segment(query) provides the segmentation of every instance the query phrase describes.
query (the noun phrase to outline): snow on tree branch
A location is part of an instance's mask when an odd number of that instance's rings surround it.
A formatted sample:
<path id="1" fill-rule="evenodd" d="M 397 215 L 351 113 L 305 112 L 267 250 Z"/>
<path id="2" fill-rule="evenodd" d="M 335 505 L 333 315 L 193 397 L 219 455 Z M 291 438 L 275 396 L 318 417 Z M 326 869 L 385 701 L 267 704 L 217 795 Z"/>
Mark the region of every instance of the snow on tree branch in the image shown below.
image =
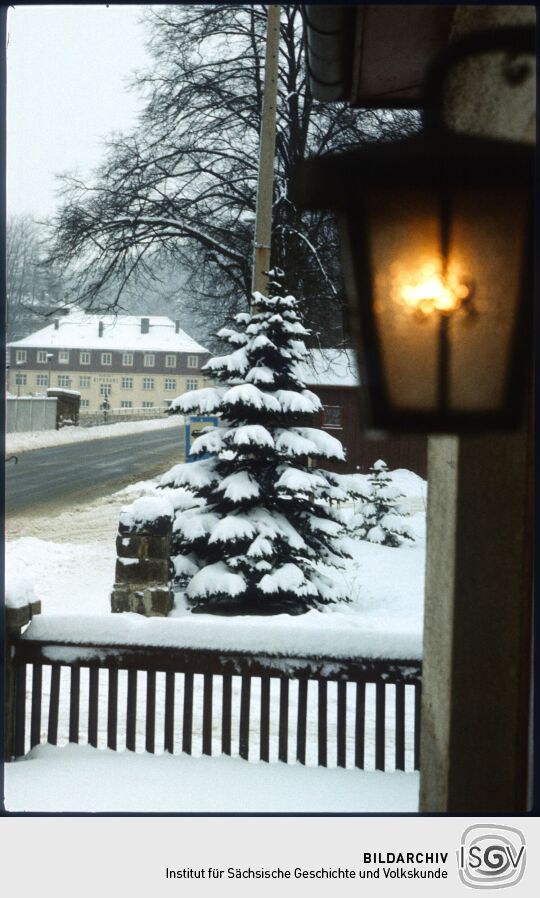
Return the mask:
<path id="1" fill-rule="evenodd" d="M 300 320 L 297 299 L 280 291 L 268 297 L 257 295 L 256 313 L 237 315 L 237 329 L 228 328 L 220 332 L 231 348 L 230 354 L 211 360 L 206 367 L 218 380 L 217 386 L 184 394 L 172 403 L 176 411 L 217 414 L 221 425 L 216 430 L 199 436 L 192 446 L 192 454 L 212 453 L 211 457 L 177 466 L 164 476 L 160 485 L 166 492 L 182 489 L 193 494 L 192 506 L 183 499 L 173 526 L 174 562 L 178 586 L 183 588 L 194 612 L 269 614 L 283 613 L 298 614 L 331 602 L 348 601 L 346 588 L 325 572 L 329 568 L 340 568 L 347 556 L 343 519 L 336 504 L 362 492 L 354 477 L 346 477 L 314 467 L 317 459 L 344 459 L 343 447 L 337 439 L 311 425 L 314 413 L 321 407 L 318 397 L 303 386 L 297 375 L 297 360 L 305 356 L 305 344 L 297 337 L 309 334 Z"/>

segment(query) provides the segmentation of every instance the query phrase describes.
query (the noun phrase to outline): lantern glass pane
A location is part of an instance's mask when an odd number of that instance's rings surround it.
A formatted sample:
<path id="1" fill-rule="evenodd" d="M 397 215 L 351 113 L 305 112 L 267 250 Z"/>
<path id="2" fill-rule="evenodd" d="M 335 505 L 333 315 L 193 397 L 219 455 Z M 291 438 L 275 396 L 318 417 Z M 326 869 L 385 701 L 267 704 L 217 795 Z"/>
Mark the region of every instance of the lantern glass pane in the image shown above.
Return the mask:
<path id="1" fill-rule="evenodd" d="M 438 323 L 436 315 L 420 315 L 407 302 L 407 287 L 412 286 L 429 266 L 437 267 L 440 262 L 440 235 L 436 192 L 432 190 L 384 188 L 364 192 L 365 221 L 369 227 L 368 239 L 372 270 L 372 282 L 375 337 L 378 343 L 387 396 L 391 405 L 398 409 L 432 410 L 437 402 Z"/>
<path id="2" fill-rule="evenodd" d="M 528 200 L 525 190 L 493 186 L 456 189 L 445 197 L 444 230 L 440 192 L 435 188 L 373 188 L 363 194 L 372 272 L 374 336 L 378 344 L 388 400 L 396 410 L 424 413 L 448 410 L 452 412 L 495 412 L 506 400 L 519 303 L 527 226 Z"/>
<path id="3" fill-rule="evenodd" d="M 521 273 L 526 262 L 524 257 L 528 228 L 528 199 L 526 190 L 493 187 L 488 190 L 479 189 L 459 192 L 455 196 L 450 252 L 461 270 L 469 272 L 471 279 L 471 303 L 449 319 L 450 356 L 449 404 L 452 410 L 467 412 L 480 411 L 494 411 L 505 403 L 521 296 Z"/>

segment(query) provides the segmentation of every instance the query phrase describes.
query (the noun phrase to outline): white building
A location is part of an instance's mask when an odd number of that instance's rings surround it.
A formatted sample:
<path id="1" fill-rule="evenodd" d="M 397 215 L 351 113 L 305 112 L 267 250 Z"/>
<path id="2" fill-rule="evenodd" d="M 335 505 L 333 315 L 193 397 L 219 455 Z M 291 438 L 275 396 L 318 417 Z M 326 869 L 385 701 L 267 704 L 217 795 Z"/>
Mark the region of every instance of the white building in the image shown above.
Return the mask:
<path id="1" fill-rule="evenodd" d="M 9 392 L 30 395 L 42 394 L 49 387 L 62 387 L 81 392 L 81 413 L 97 412 L 106 399 L 112 409 L 157 408 L 165 409 L 173 398 L 186 391 L 202 387 L 205 381 L 201 369 L 210 357 L 209 351 L 181 329 L 178 322 L 163 316 L 96 315 L 75 311 L 63 317 L 57 318 L 49 325 L 22 339 L 8 344 L 9 359 L 8 388 Z"/>

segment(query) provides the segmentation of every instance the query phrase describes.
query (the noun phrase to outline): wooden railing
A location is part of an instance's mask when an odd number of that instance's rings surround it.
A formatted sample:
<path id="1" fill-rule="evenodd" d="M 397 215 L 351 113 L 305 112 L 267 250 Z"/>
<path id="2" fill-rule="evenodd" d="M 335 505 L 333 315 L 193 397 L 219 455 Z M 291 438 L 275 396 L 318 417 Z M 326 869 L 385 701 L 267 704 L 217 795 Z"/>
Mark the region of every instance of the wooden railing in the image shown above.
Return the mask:
<path id="1" fill-rule="evenodd" d="M 88 741 L 91 746 L 154 752 L 238 755 L 244 759 L 344 767 L 408 770 L 419 768 L 421 664 L 418 660 L 394 660 L 281 657 L 211 650 L 110 645 L 51 643 L 18 637 L 12 640 L 10 713 L 11 757 L 19 757 L 36 744 Z"/>

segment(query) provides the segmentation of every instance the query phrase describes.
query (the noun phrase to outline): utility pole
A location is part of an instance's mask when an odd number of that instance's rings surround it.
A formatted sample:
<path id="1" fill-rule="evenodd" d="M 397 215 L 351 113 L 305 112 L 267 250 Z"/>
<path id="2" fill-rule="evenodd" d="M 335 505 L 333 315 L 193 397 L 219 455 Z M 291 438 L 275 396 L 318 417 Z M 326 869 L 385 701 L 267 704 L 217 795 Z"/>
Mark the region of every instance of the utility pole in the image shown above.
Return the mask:
<path id="1" fill-rule="evenodd" d="M 252 293 L 257 291 L 266 294 L 268 279 L 264 272 L 268 272 L 270 264 L 275 147 L 278 72 L 280 25 L 280 6 L 268 6 L 268 16 L 262 112 L 260 139 L 258 181 L 256 208 L 255 237 L 252 276 Z M 252 311 L 256 310 L 252 299 Z"/>

